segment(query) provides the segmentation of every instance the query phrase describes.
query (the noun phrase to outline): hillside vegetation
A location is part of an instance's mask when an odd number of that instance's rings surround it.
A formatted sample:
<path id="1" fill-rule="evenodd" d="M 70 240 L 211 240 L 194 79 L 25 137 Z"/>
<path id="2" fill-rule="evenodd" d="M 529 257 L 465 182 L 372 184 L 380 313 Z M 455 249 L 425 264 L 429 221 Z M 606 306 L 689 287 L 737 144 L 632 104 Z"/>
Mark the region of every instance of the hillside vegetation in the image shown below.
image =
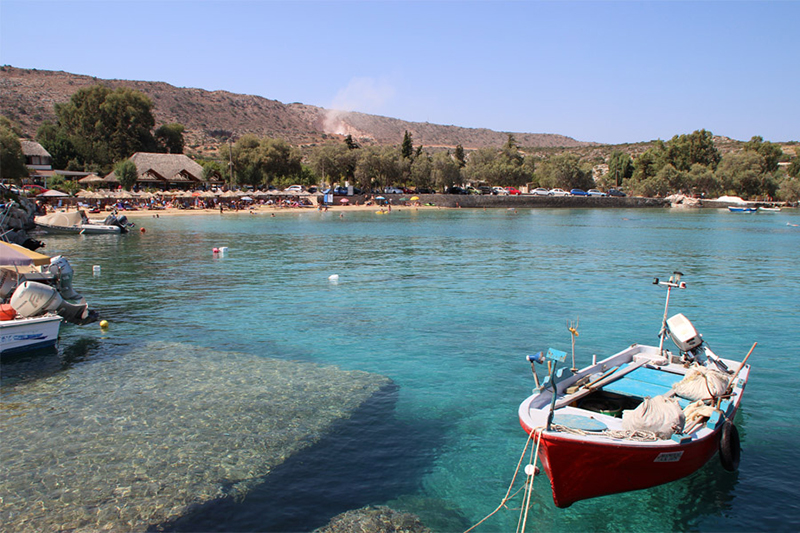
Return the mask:
<path id="1" fill-rule="evenodd" d="M 137 90 L 148 96 L 154 103 L 153 113 L 157 124 L 178 123 L 184 125 L 186 144 L 200 154 L 216 150 L 220 144 L 247 134 L 281 138 L 294 145 L 314 144 L 350 135 L 362 145 L 385 145 L 398 144 L 407 130 L 417 142 L 427 146 L 455 147 L 460 144 L 467 150 L 501 145 L 506 141 L 508 132 L 413 122 L 362 113 L 337 111 L 299 103 L 286 104 L 258 96 L 190 88 L 180 88 L 161 82 L 110 80 L 58 71 L 50 71 L 2 66 L 0 70 L 0 108 L 5 116 L 20 125 L 23 133 L 32 138 L 42 123 L 55 120 L 54 104 L 67 103 L 77 90 L 100 84 L 112 89 L 123 87 Z M 527 133 L 513 133 L 520 145 L 528 147 L 577 147 L 590 145 L 562 135 Z"/>

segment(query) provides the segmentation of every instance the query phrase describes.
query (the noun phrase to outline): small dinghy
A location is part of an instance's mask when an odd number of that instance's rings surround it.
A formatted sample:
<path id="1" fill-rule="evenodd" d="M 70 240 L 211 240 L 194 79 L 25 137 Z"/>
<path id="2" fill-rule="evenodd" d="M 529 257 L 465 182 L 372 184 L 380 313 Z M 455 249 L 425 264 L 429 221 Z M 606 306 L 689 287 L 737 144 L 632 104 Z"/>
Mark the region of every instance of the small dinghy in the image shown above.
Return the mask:
<path id="1" fill-rule="evenodd" d="M 718 357 L 708 346 L 689 320 L 682 313 L 667 319 L 671 288 L 686 288 L 678 271 L 667 282 L 653 281 L 668 288 L 659 346 L 633 344 L 616 354 L 580 370 L 574 368 L 574 347 L 572 367 L 565 363 L 567 353 L 550 348 L 547 352 L 529 356 L 537 387 L 519 406 L 519 418 L 521 425 L 535 445 L 545 473 L 550 480 L 554 502 L 559 507 L 567 507 L 577 501 L 600 496 L 648 488 L 680 479 L 695 472 L 718 453 L 723 467 L 732 471 L 738 467 L 740 451 L 738 433 L 733 421 L 741 402 L 750 369 L 746 362 L 755 347 L 740 361 Z M 548 376 L 539 384 L 535 363 L 549 366 Z M 668 337 L 675 343 L 676 351 L 667 350 L 663 344 Z M 577 331 L 572 327 L 573 345 Z"/>
<path id="2" fill-rule="evenodd" d="M 754 207 L 743 207 L 729 206 L 728 209 L 730 212 L 753 213 L 757 212 L 758 209 Z"/>

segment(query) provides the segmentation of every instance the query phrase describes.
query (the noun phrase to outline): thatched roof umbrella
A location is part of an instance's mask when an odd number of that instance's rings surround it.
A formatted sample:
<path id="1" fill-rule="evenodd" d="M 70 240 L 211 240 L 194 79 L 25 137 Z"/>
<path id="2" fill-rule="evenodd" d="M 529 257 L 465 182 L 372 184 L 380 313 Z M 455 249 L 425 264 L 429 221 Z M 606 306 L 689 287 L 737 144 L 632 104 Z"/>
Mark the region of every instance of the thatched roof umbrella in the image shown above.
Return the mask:
<path id="1" fill-rule="evenodd" d="M 95 185 L 96 186 L 100 184 L 107 183 L 105 179 L 96 174 L 90 174 L 85 177 L 78 180 L 78 184 L 79 183 L 85 186 Z"/>

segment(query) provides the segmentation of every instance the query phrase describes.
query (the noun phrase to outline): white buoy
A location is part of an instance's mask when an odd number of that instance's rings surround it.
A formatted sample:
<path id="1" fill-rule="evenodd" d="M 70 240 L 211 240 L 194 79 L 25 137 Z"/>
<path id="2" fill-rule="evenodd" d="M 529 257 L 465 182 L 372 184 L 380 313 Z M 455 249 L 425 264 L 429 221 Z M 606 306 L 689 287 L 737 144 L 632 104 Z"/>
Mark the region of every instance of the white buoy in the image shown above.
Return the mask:
<path id="1" fill-rule="evenodd" d="M 101 266 L 99 265 L 94 265 L 93 268 L 93 274 L 95 275 L 99 275 L 101 272 Z"/>
<path id="2" fill-rule="evenodd" d="M 228 247 L 224 246 L 219 248 L 220 255 L 226 255 L 228 251 Z"/>
<path id="3" fill-rule="evenodd" d="M 328 279 L 329 281 L 334 282 L 338 282 L 339 278 L 339 275 L 337 274 L 333 274 L 328 277 Z"/>

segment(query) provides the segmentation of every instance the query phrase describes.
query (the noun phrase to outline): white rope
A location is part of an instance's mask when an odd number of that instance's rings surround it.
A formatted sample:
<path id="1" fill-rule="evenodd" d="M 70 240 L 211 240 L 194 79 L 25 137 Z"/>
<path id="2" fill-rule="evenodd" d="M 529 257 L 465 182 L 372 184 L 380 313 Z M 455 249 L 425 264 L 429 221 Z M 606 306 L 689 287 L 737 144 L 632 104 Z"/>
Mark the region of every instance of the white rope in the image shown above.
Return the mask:
<path id="1" fill-rule="evenodd" d="M 536 451 L 535 456 L 538 460 L 538 454 L 539 444 L 541 440 L 541 431 L 545 428 L 541 427 L 537 427 L 530 432 L 527 439 L 506 494 L 496 509 L 464 532 L 469 533 L 499 511 L 501 508 L 505 507 L 507 502 L 518 494 L 521 489 L 518 489 L 513 495 L 511 492 L 528 448 L 534 434 L 538 435 L 537 443 L 535 449 Z M 527 484 L 526 486 L 522 488 L 527 488 Z"/>
<path id="2" fill-rule="evenodd" d="M 541 442 L 541 435 L 544 428 L 541 427 L 534 430 L 538 436 L 536 443 L 535 450 L 529 463 L 526 467 L 526 473 L 528 476 L 526 483 L 526 494 L 523 499 L 523 506 L 521 512 L 522 523 L 520 530 L 518 522 L 518 533 L 524 533 L 528 515 L 530 508 L 530 501 L 533 490 L 533 483 L 536 471 L 535 465 L 538 460 L 539 449 Z"/>
<path id="3" fill-rule="evenodd" d="M 583 430 L 568 427 L 556 424 L 551 424 L 551 430 L 582 436 L 589 435 L 600 435 L 609 437 L 614 439 L 625 440 L 630 440 L 643 442 L 656 441 L 661 439 L 653 432 L 640 430 L 636 431 L 618 430 L 612 430 L 606 429 L 602 431 L 587 432 Z"/>

